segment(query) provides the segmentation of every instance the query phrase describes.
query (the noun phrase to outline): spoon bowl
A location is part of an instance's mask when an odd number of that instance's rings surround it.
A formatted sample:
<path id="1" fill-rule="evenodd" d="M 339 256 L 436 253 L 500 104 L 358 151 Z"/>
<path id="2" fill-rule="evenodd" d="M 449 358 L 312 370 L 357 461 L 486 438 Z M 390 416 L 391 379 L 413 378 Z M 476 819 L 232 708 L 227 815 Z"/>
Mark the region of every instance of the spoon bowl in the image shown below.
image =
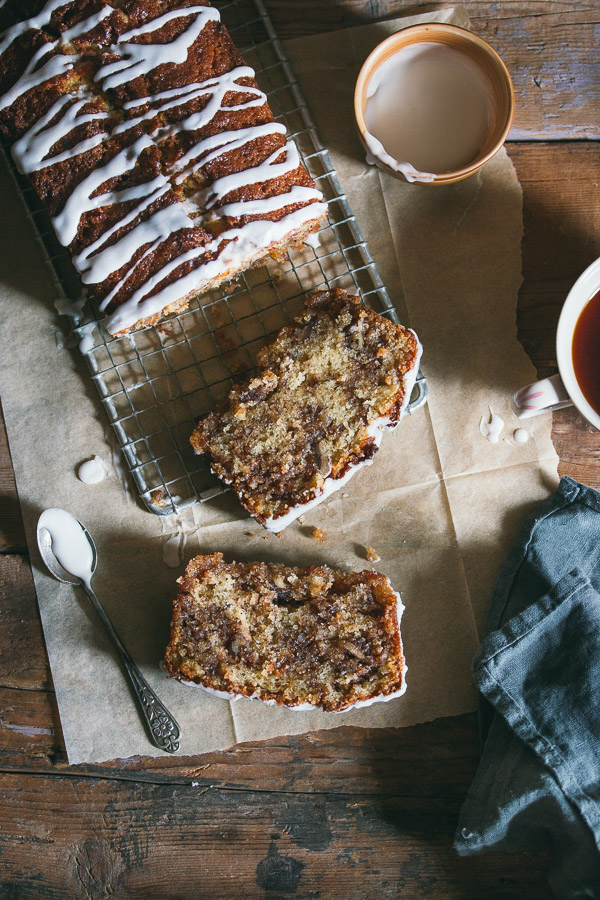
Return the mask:
<path id="1" fill-rule="evenodd" d="M 37 531 L 37 542 L 39 551 L 44 563 L 52 575 L 60 582 L 78 586 L 83 584 L 82 579 L 68 572 L 59 562 L 54 553 L 52 546 L 52 537 L 50 531 L 38 522 Z M 97 564 L 97 552 L 95 544 L 91 536 L 87 530 L 79 520 L 75 520 L 80 526 L 91 547 L 93 556 L 91 570 L 92 576 L 95 571 Z"/>

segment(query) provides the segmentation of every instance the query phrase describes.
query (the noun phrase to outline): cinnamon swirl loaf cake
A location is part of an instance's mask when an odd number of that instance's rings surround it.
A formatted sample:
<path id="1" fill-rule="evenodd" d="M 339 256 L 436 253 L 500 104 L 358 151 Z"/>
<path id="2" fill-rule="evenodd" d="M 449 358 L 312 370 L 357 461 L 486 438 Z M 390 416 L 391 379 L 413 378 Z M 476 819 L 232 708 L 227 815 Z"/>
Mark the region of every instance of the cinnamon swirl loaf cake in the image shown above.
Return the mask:
<path id="1" fill-rule="evenodd" d="M 166 650 L 164 665 L 167 673 L 185 682 L 230 699 L 249 697 L 297 709 L 319 708 L 335 713 L 398 697 L 405 692 L 405 664 L 400 633 L 400 619 L 404 607 L 385 576 L 373 572 L 345 573 L 322 566 L 300 569 L 265 563 L 225 563 L 221 553 L 193 558 L 179 580 L 180 590 L 174 605 L 170 642 Z"/>
<path id="2" fill-rule="evenodd" d="M 217 9 L 200 0 L 7 0 L 0 8 L 0 131 L 10 143 L 17 167 L 29 177 L 51 217 L 59 242 L 68 249 L 86 287 L 107 317 L 108 332 L 118 335 L 156 322 L 165 315 L 183 310 L 192 298 L 232 278 L 271 253 L 278 253 L 315 231 L 327 208 L 281 124 L 275 122 L 266 98 L 223 27 Z"/>
<path id="3" fill-rule="evenodd" d="M 421 352 L 419 341 L 413 331 L 395 324 L 365 306 L 359 298 L 340 290 L 313 292 L 306 300 L 305 310 L 258 354 L 258 372 L 248 381 L 232 388 L 227 403 L 199 422 L 190 439 L 195 452 L 207 458 L 215 475 L 231 486 L 248 512 L 271 531 L 278 531 L 346 483 L 359 466 L 370 464 L 379 446 L 384 428 L 392 428 L 399 422 L 414 385 Z"/>

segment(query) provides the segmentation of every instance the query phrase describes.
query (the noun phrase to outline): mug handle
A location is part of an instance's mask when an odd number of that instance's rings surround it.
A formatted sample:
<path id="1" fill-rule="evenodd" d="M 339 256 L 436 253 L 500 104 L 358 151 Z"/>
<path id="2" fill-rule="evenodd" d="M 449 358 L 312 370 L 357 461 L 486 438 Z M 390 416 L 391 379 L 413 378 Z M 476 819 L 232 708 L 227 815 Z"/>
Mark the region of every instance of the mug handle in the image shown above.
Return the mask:
<path id="1" fill-rule="evenodd" d="M 515 393 L 512 400 L 512 408 L 515 415 L 521 419 L 529 418 L 545 412 L 573 405 L 560 376 L 557 374 L 548 378 L 530 384 Z"/>

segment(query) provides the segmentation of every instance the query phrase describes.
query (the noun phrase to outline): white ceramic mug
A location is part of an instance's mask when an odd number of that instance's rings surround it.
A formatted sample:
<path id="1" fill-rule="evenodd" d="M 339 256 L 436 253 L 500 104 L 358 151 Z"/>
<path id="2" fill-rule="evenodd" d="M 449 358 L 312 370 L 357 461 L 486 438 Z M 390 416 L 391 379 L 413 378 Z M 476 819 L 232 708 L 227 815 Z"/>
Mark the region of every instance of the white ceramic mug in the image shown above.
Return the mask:
<path id="1" fill-rule="evenodd" d="M 513 398 L 513 410 L 516 416 L 523 419 L 566 406 L 574 405 L 593 427 L 600 430 L 600 416 L 589 403 L 578 384 L 574 369 L 572 352 L 573 336 L 578 318 L 584 307 L 600 290 L 600 257 L 586 269 L 572 287 L 564 303 L 559 320 L 556 337 L 556 352 L 559 374 L 530 384 L 518 391 Z"/>

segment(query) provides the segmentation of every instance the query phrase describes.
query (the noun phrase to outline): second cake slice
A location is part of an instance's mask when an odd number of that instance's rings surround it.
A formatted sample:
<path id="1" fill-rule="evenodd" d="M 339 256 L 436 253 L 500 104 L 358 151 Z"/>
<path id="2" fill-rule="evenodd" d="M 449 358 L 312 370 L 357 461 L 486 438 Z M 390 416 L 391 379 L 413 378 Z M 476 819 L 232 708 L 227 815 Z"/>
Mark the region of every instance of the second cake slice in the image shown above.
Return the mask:
<path id="1" fill-rule="evenodd" d="M 215 475 L 231 486 L 248 512 L 269 530 L 281 531 L 285 526 L 346 483 L 359 466 L 369 464 L 380 444 L 383 429 L 396 426 L 408 401 L 416 376 L 422 347 L 413 331 L 395 324 L 365 306 L 359 299 L 339 289 L 312 293 L 307 297 L 305 310 L 258 354 L 259 372 L 245 384 L 233 387 L 228 402 L 199 423 L 190 440 L 196 453 L 206 456 Z"/>

